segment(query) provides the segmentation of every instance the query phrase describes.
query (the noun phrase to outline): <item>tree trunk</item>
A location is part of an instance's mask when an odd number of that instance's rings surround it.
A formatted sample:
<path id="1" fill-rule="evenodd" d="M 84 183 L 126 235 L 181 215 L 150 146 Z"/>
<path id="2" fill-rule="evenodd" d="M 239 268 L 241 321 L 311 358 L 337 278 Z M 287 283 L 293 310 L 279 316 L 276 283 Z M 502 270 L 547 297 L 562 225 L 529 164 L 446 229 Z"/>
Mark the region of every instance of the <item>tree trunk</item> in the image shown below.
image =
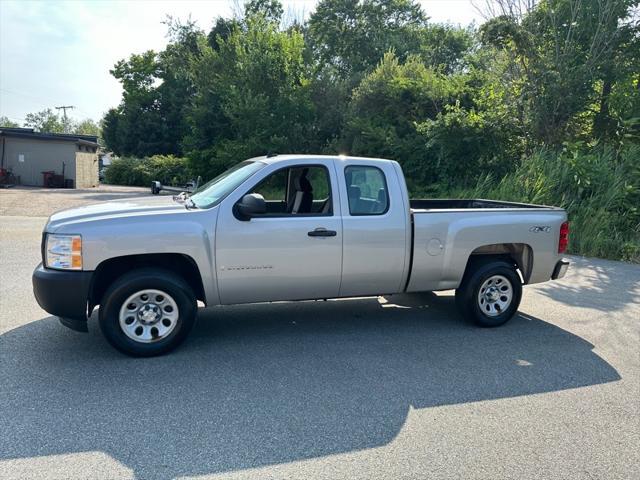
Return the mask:
<path id="1" fill-rule="evenodd" d="M 603 138 L 607 136 L 613 126 L 613 122 L 610 116 L 609 103 L 609 99 L 611 92 L 613 82 L 607 77 L 603 82 L 602 90 L 600 100 L 600 108 L 594 119 L 593 129 L 595 138 Z"/>

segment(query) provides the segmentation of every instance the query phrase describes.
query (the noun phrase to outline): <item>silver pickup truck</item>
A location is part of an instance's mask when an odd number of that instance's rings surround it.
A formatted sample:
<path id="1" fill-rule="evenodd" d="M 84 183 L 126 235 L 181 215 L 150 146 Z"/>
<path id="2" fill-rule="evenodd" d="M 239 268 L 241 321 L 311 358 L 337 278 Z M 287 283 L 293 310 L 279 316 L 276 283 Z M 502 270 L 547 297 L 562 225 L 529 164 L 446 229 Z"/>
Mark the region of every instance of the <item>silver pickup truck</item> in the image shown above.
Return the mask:
<path id="1" fill-rule="evenodd" d="M 396 161 L 339 156 L 277 155 L 243 161 L 188 195 L 148 197 L 107 202 L 54 213 L 44 228 L 42 243 L 42 261 L 33 274 L 34 294 L 41 307 L 72 329 L 87 332 L 87 318 L 99 304 L 99 325 L 112 346 L 130 355 L 149 356 L 164 353 L 176 347 L 187 336 L 196 318 L 199 300 L 206 306 L 275 301 L 355 297 L 456 289 L 456 302 L 463 315 L 483 327 L 502 325 L 514 315 L 520 303 L 523 284 L 533 284 L 563 277 L 569 264 L 561 256 L 568 243 L 567 213 L 561 208 L 484 200 L 410 200 L 401 167 Z"/>

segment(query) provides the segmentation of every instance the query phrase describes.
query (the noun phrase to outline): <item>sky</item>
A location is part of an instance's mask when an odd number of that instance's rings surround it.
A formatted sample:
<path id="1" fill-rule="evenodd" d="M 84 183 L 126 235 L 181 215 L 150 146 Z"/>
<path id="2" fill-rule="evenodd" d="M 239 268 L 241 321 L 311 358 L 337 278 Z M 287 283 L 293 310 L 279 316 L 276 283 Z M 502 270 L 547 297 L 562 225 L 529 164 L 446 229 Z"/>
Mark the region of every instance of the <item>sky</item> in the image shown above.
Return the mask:
<path id="1" fill-rule="evenodd" d="M 158 51 L 163 49 L 167 42 L 165 25 L 161 22 L 169 15 L 175 18 L 186 19 L 190 16 L 207 32 L 217 16 L 232 16 L 237 0 L 68 0 L 62 1 L 0 0 L 0 116 L 5 116 L 22 125 L 26 114 L 63 105 L 74 105 L 74 109 L 68 111 L 68 115 L 77 120 L 88 118 L 99 120 L 107 110 L 119 104 L 122 90 L 119 83 L 108 72 L 118 60 L 150 49 Z M 480 23 L 483 19 L 470 0 L 421 0 L 423 8 L 432 21 L 466 25 L 474 21 Z M 285 11 L 294 11 L 297 17 L 310 15 L 318 0 L 283 0 Z"/>

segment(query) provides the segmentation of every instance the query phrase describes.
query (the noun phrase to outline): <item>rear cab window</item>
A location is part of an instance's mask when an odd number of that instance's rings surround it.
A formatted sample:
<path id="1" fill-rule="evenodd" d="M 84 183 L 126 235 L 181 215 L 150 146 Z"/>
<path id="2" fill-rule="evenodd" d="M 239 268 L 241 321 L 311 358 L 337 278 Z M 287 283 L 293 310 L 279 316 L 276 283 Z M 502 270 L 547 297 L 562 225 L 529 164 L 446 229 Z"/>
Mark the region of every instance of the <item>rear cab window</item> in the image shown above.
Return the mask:
<path id="1" fill-rule="evenodd" d="M 345 167 L 344 171 L 350 215 L 354 216 L 375 215 L 381 215 L 387 212 L 389 207 L 389 199 L 388 190 L 384 173 L 378 167 L 368 166 L 353 165 Z"/>

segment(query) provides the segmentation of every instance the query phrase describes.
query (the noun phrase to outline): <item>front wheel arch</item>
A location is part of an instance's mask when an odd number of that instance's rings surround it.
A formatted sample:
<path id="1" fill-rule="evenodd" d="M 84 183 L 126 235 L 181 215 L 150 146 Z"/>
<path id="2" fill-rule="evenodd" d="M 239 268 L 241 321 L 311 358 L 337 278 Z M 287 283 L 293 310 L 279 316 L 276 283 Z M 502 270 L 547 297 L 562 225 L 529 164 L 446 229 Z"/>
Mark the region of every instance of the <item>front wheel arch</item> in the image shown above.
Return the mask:
<path id="1" fill-rule="evenodd" d="M 176 253 L 164 253 L 160 254 L 139 254 L 115 257 L 106 260 L 100 263 L 94 272 L 89 291 L 89 316 L 97 304 L 101 304 L 105 293 L 118 278 L 132 270 L 142 268 L 160 268 L 178 275 L 187 282 L 195 294 L 197 299 L 201 301 L 206 305 L 207 303 L 201 274 L 195 260 L 188 255 Z"/>

